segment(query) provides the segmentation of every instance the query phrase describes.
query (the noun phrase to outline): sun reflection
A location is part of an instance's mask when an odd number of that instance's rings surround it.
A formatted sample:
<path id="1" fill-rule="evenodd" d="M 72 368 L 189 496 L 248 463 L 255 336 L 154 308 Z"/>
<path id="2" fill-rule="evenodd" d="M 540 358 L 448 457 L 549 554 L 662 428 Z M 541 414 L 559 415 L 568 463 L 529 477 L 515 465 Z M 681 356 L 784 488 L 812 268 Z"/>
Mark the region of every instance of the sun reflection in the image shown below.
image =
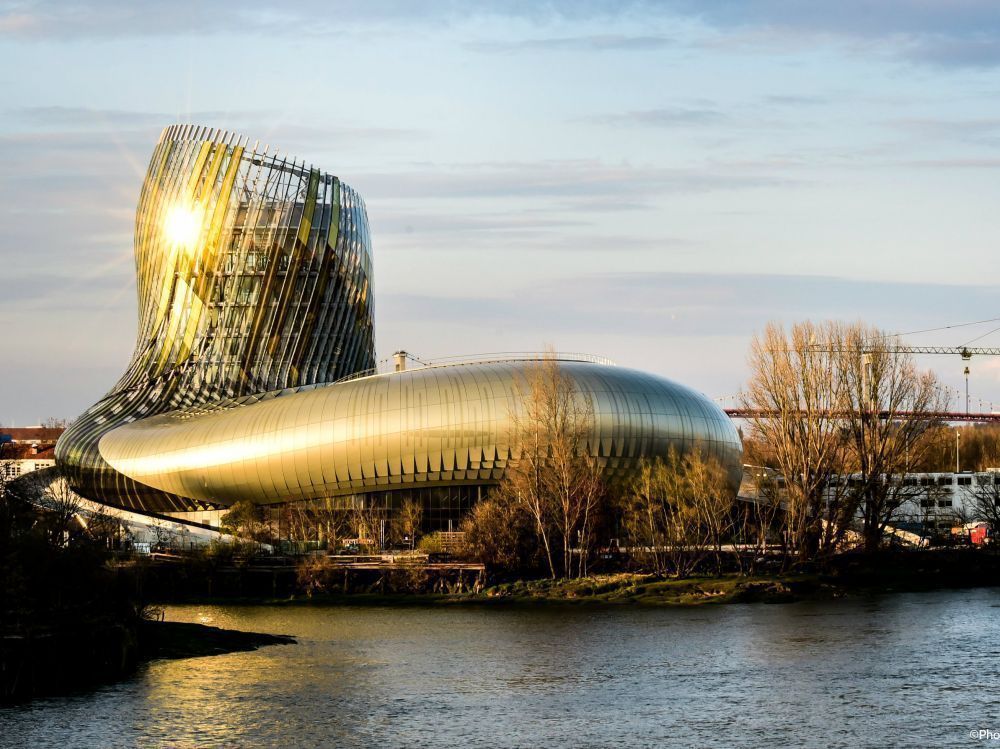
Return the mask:
<path id="1" fill-rule="evenodd" d="M 190 207 L 182 205 L 175 205 L 167 213 L 164 224 L 165 233 L 169 242 L 190 251 L 195 245 L 200 235 L 202 220 L 202 211 L 198 206 Z"/>

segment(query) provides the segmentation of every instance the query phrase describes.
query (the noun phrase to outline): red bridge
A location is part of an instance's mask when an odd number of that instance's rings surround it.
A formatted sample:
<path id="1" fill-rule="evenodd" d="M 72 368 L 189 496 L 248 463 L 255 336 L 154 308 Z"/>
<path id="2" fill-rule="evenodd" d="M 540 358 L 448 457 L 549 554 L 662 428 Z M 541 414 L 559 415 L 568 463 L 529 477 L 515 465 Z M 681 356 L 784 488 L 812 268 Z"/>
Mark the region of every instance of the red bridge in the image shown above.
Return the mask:
<path id="1" fill-rule="evenodd" d="M 1000 413 L 933 412 L 928 412 L 916 414 L 912 412 L 896 412 L 880 411 L 877 416 L 881 419 L 898 419 L 917 418 L 948 422 L 1000 422 Z M 735 419 L 762 418 L 774 418 L 780 415 L 780 412 L 737 408 L 726 408 L 725 413 Z M 823 415 L 832 418 L 843 418 L 854 415 L 852 412 L 839 411 L 837 412 L 829 412 Z"/>

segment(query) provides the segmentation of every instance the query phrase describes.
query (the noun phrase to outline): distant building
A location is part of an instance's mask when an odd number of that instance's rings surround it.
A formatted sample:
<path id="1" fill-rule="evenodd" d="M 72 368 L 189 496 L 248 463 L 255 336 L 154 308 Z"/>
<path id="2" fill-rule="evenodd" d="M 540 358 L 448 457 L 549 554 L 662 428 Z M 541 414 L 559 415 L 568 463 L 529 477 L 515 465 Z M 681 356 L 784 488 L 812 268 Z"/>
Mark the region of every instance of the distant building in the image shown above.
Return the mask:
<path id="1" fill-rule="evenodd" d="M 897 485 L 897 496 L 905 496 L 895 513 L 890 525 L 900 530 L 912 532 L 921 536 L 950 535 L 953 528 L 961 528 L 985 520 L 978 514 L 975 494 L 977 487 L 1000 484 L 1000 472 L 991 470 L 983 472 L 952 472 L 908 473 L 892 478 Z M 860 483 L 860 477 L 854 475 L 835 477 L 831 492 L 843 491 L 845 481 L 848 489 L 852 483 Z"/>
<path id="2" fill-rule="evenodd" d="M 936 535 L 949 535 L 957 528 L 968 531 L 982 524 L 983 519 L 977 511 L 976 489 L 986 486 L 1000 486 L 1000 468 L 980 472 L 947 472 L 909 473 L 892 477 L 898 497 L 905 497 L 897 509 L 890 524 L 894 528 L 924 537 Z M 784 478 L 772 469 L 756 466 L 745 465 L 739 496 L 746 501 L 760 501 L 767 494 L 765 487 L 769 484 L 777 489 L 780 499 L 784 501 Z M 829 500 L 861 485 L 861 477 L 855 474 L 834 476 L 827 491 Z"/>
<path id="3" fill-rule="evenodd" d="M 908 487 L 913 494 L 899 507 L 897 525 L 905 530 L 910 525 L 920 529 L 926 535 L 951 533 L 951 529 L 984 520 L 978 515 L 975 495 L 976 487 L 1000 484 L 1000 471 L 952 473 L 954 472 L 907 474 L 902 477 L 904 487 Z"/>
<path id="4" fill-rule="evenodd" d="M 57 440 L 64 430 L 60 428 L 39 427 L 18 428 L 0 427 L 0 479 L 9 481 L 30 472 L 55 465 L 54 447 Z"/>
<path id="5" fill-rule="evenodd" d="M 54 445 L 65 430 L 65 427 L 47 427 L 43 426 L 11 427 L 0 426 L 0 439 L 4 436 L 9 437 L 10 442 L 16 444 L 27 444 Z"/>

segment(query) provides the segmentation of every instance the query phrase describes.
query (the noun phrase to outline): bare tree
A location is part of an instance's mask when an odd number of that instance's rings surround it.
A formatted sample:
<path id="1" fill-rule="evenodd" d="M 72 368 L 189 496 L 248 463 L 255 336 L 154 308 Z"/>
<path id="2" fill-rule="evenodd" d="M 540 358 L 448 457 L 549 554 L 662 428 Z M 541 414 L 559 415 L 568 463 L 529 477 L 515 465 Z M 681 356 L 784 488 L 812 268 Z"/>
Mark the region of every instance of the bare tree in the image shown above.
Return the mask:
<path id="1" fill-rule="evenodd" d="M 230 509 L 220 519 L 221 528 L 237 538 L 237 543 L 249 541 L 253 551 L 259 551 L 260 545 L 271 540 L 272 530 L 265 508 L 248 500 L 240 500 L 232 505 Z"/>
<path id="2" fill-rule="evenodd" d="M 64 478 L 55 473 L 53 469 L 33 471 L 19 478 L 17 484 L 20 491 L 41 510 L 40 522 L 49 543 L 55 546 L 69 545 L 84 531 L 84 525 L 80 519 L 82 508 L 82 498 L 74 492 Z"/>
<path id="3" fill-rule="evenodd" d="M 714 556 L 716 572 L 721 575 L 723 567 L 722 547 L 727 540 L 731 539 L 736 527 L 735 507 L 736 501 L 735 492 L 730 488 L 726 470 L 714 457 L 706 455 L 701 449 L 697 447 L 686 455 L 683 464 L 687 487 L 704 531 L 704 536 L 707 540 Z"/>
<path id="4" fill-rule="evenodd" d="M 154 540 L 154 547 L 153 551 L 161 551 L 166 547 L 173 546 L 174 535 L 168 526 L 166 521 L 156 517 L 152 518 L 148 527 L 151 529 Z M 222 526 L 223 530 L 227 530 L 235 537 L 237 544 L 239 541 L 235 527 L 231 525 L 227 526 L 223 520 Z"/>
<path id="5" fill-rule="evenodd" d="M 399 511 L 397 521 L 399 529 L 404 541 L 407 541 L 411 552 L 415 547 L 416 541 L 421 529 L 423 513 L 423 508 L 420 502 L 412 499 L 406 499 L 402 504 Z"/>
<path id="6" fill-rule="evenodd" d="M 307 502 L 294 502 L 286 505 L 283 509 L 283 519 L 287 527 L 287 535 L 290 542 L 297 543 L 305 543 L 317 540 L 320 532 L 319 527 L 318 511 Z"/>
<path id="7" fill-rule="evenodd" d="M 2 463 L 0 463 L 0 559 L 6 551 L 6 545 L 12 541 L 14 537 L 25 531 L 33 522 L 34 514 L 32 508 L 23 495 L 11 486 L 12 482 L 5 474 Z"/>
<path id="8" fill-rule="evenodd" d="M 679 577 L 687 576 L 699 566 L 709 552 L 714 553 L 717 571 L 721 569 L 722 546 L 733 530 L 734 494 L 728 483 L 725 469 L 715 460 L 696 448 L 682 455 L 672 447 L 665 460 L 645 461 L 632 488 L 632 495 L 623 517 L 633 555 L 659 574 L 671 573 Z"/>
<path id="9" fill-rule="evenodd" d="M 740 548 L 739 561 L 743 571 L 753 574 L 756 569 L 758 561 L 765 558 L 771 549 L 773 531 L 782 515 L 782 493 L 775 476 L 763 469 L 757 468 L 751 476 L 752 495 L 749 500 L 737 503 L 737 523 L 734 533 Z"/>
<path id="10" fill-rule="evenodd" d="M 787 334 L 783 328 L 773 323 L 752 341 L 749 359 L 751 374 L 747 389 L 742 395 L 743 406 L 753 414 L 748 420 L 753 439 L 765 444 L 785 482 L 788 544 L 803 558 L 811 557 L 822 545 L 829 547 L 836 532 L 823 533 L 823 513 L 829 506 L 834 515 L 839 515 L 840 494 L 835 492 L 831 508 L 831 478 L 842 472 L 847 462 L 848 441 L 844 437 L 842 423 L 836 416 L 843 412 L 847 400 L 837 351 L 841 338 L 839 326 L 833 323 L 817 324 L 805 322 L 793 326 Z"/>
<path id="11" fill-rule="evenodd" d="M 350 510 L 350 523 L 357 535 L 358 543 L 370 553 L 380 552 L 384 547 L 387 518 L 384 506 L 366 497 L 358 497 Z"/>
<path id="12" fill-rule="evenodd" d="M 984 521 L 988 523 L 993 534 L 991 542 L 994 546 L 997 542 L 996 534 L 1000 533 L 1000 482 L 1000 473 L 991 472 L 987 474 L 976 477 L 976 482 L 970 493 L 971 503 L 971 514 L 974 519 Z"/>
<path id="13" fill-rule="evenodd" d="M 350 512 L 343 504 L 343 500 L 334 498 L 326 498 L 312 503 L 313 508 L 309 516 L 314 523 L 317 540 L 328 549 L 336 549 L 342 539 L 348 535 L 351 523 Z"/>
<path id="14" fill-rule="evenodd" d="M 555 359 L 546 359 L 531 368 L 522 385 L 524 391 L 523 410 L 511 414 L 512 428 L 511 443 L 519 446 L 520 453 L 507 470 L 498 490 L 526 509 L 533 519 L 553 578 L 585 574 L 592 540 L 594 518 L 603 497 L 600 461 L 591 454 L 588 438 L 593 421 L 592 404 L 562 371 Z M 574 545 L 579 553 L 577 564 L 573 564 Z"/>
<path id="15" fill-rule="evenodd" d="M 330 498 L 320 500 L 313 500 L 291 503 L 284 508 L 284 519 L 287 525 L 289 540 L 296 542 L 311 542 L 330 549 L 335 548 L 347 529 L 349 512 L 337 504 L 337 500 Z"/>
<path id="16" fill-rule="evenodd" d="M 669 542 L 671 537 L 672 509 L 669 498 L 674 483 L 667 467 L 662 461 L 643 461 L 640 470 L 633 483 L 630 498 L 623 512 L 623 521 L 632 556 L 657 574 L 664 575 L 671 571 Z M 676 452 L 672 450 L 667 463 L 676 463 Z"/>
<path id="17" fill-rule="evenodd" d="M 852 444 L 851 455 L 854 481 L 848 505 L 852 516 L 856 508 L 862 515 L 862 534 L 866 551 L 874 551 L 880 544 L 887 525 L 901 505 L 913 496 L 914 490 L 900 479 L 911 465 L 919 461 L 932 443 L 929 436 L 936 422 L 927 414 L 948 409 L 948 397 L 932 372 L 917 370 L 911 355 L 895 351 L 895 341 L 881 330 L 858 323 L 840 330 L 839 358 L 846 399 L 847 425 Z"/>
<path id="18" fill-rule="evenodd" d="M 88 513 L 85 521 L 86 531 L 91 540 L 98 545 L 107 549 L 114 549 L 120 547 L 122 541 L 128 534 L 127 526 L 123 521 L 120 512 L 104 505 L 97 505 L 95 509 Z"/>
<path id="19" fill-rule="evenodd" d="M 902 474 L 919 462 L 932 444 L 935 424 L 929 414 L 947 409 L 948 399 L 933 374 L 917 370 L 910 355 L 899 352 L 894 340 L 882 331 L 859 323 L 851 325 L 806 322 L 795 325 L 788 334 L 773 323 L 752 345 L 750 359 L 752 376 L 743 404 L 756 414 L 751 417 L 752 437 L 773 459 L 786 484 L 790 544 L 804 557 L 819 549 L 832 550 L 838 546 L 859 514 L 865 548 L 870 551 L 879 546 L 886 527 L 902 504 L 913 496 L 913 489 L 900 479 Z"/>

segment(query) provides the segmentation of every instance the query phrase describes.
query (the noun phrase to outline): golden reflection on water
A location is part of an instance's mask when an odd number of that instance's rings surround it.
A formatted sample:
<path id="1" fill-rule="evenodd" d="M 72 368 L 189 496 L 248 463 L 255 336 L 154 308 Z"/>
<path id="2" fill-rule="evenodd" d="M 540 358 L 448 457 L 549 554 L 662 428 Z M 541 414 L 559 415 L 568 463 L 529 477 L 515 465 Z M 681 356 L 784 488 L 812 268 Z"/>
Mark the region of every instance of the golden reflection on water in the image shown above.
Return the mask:
<path id="1" fill-rule="evenodd" d="M 492 609 L 187 606 L 167 608 L 168 619 L 243 630 L 294 635 L 299 643 L 211 657 L 153 662 L 131 680 L 77 695 L 0 710 L 1 746 L 124 747 L 261 746 L 431 746 L 670 745 L 883 745 L 886 734 L 915 745 L 954 743 L 962 736 L 942 732 L 990 714 L 999 680 L 994 676 L 1000 621 L 991 605 L 1000 604 L 1000 590 L 956 591 L 781 606 L 745 605 L 696 609 Z M 880 733 L 871 732 L 877 713 Z"/>
<path id="2" fill-rule="evenodd" d="M 347 699 L 355 700 L 371 690 L 372 684 L 363 675 L 374 664 L 349 648 L 335 649 L 335 657 L 317 658 L 317 637 L 336 635 L 311 616 L 302 617 L 293 611 L 284 614 L 279 608 L 168 607 L 166 618 L 226 628 L 296 635 L 301 639 L 298 644 L 265 647 L 255 651 L 200 658 L 156 662 L 149 666 L 144 682 L 148 721 L 166 726 L 178 724 L 178 734 L 193 745 L 224 743 L 243 737 L 282 735 L 282 717 L 288 710 L 300 710 L 303 702 L 314 703 L 317 708 L 332 707 Z M 360 728 L 351 712 L 336 709 L 328 713 L 318 709 L 311 734 L 303 735 L 301 724 L 294 731 L 303 744 L 349 737 Z"/>

